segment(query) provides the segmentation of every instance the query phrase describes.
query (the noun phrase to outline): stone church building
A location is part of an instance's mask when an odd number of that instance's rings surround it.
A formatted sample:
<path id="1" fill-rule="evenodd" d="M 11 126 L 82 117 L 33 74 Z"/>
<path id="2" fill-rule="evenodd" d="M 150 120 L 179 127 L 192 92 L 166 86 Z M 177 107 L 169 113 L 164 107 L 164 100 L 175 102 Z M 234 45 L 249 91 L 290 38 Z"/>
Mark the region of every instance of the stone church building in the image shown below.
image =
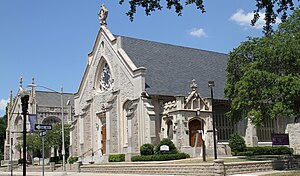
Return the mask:
<path id="1" fill-rule="evenodd" d="M 130 160 L 130 156 L 139 154 L 140 146 L 146 143 L 156 144 L 163 138 L 170 138 L 180 151 L 188 153 L 192 156 L 196 157 L 200 155 L 199 149 L 205 140 L 207 155 L 213 155 L 213 129 L 211 88 L 208 87 L 208 81 L 214 81 L 213 94 L 214 99 L 213 110 L 216 127 L 217 151 L 219 155 L 231 154 L 228 145 L 228 137 L 235 131 L 244 136 L 247 146 L 271 145 L 271 133 L 284 133 L 289 120 L 275 120 L 266 122 L 262 127 L 257 128 L 248 121 L 244 120 L 236 124 L 231 123 L 224 115 L 229 109 L 229 103 L 224 95 L 224 88 L 226 81 L 226 70 L 228 55 L 220 53 L 149 41 L 112 34 L 107 26 L 106 20 L 108 13 L 107 9 L 102 5 L 99 15 L 101 25 L 91 52 L 88 56 L 88 62 L 79 88 L 74 98 L 75 108 L 75 114 L 71 129 L 71 138 L 70 151 L 71 155 L 79 156 L 83 162 L 106 162 L 109 154 L 115 154 L 122 153 L 126 154 L 126 160 Z M 295 137 L 297 133 L 293 133 L 294 130 L 290 130 L 290 135 Z M 201 135 L 196 134 L 202 131 Z"/>
<path id="2" fill-rule="evenodd" d="M 215 115 L 221 120 L 217 120 L 219 135 L 219 141 L 226 141 L 229 135 L 234 131 L 234 126 L 223 116 L 228 110 L 228 103 L 224 96 L 224 87 L 226 80 L 226 68 L 228 55 L 220 53 L 178 46 L 114 35 L 108 29 L 106 23 L 107 12 L 103 18 L 104 5 L 99 13 L 101 25 L 92 50 L 88 57 L 88 62 L 78 91 L 75 95 L 75 120 L 72 124 L 71 135 L 71 146 L 70 150 L 72 155 L 79 156 L 85 162 L 93 161 L 98 162 L 104 161 L 109 154 L 124 153 L 129 156 L 138 154 L 141 145 L 147 143 L 157 144 L 162 138 L 170 138 L 179 150 L 192 154 L 196 139 L 197 130 L 202 130 L 206 143 L 208 155 L 212 153 L 213 144 L 211 96 L 207 81 L 212 80 L 216 83 L 213 91 L 215 102 L 214 107 Z M 197 147 L 202 145 L 201 135 L 199 135 Z M 227 147 L 218 150 L 225 155 Z"/>

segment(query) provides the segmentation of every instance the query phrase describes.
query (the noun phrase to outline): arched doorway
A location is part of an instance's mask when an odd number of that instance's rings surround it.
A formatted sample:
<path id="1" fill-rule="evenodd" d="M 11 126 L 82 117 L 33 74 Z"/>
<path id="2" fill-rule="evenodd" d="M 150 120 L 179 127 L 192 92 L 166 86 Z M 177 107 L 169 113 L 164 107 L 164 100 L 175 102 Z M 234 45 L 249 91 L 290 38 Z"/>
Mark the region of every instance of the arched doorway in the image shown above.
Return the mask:
<path id="1" fill-rule="evenodd" d="M 189 136 L 190 146 L 194 147 L 195 145 L 196 140 L 196 136 L 197 130 L 203 130 L 204 124 L 203 125 L 203 120 L 195 119 L 194 119 L 189 122 Z M 202 136 L 200 133 L 198 136 L 197 148 L 198 147 L 202 146 Z"/>

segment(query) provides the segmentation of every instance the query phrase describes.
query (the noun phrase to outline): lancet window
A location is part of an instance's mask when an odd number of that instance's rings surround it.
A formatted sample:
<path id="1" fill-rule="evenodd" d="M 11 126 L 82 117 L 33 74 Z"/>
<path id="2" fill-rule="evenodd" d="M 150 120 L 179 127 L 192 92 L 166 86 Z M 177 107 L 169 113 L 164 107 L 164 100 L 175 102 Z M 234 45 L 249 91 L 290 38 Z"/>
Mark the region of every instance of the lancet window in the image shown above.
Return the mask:
<path id="1" fill-rule="evenodd" d="M 112 82 L 112 78 L 109 65 L 106 63 L 104 63 L 103 66 L 102 70 L 101 70 L 99 82 L 100 88 L 100 90 L 104 91 L 109 89 L 111 86 Z"/>

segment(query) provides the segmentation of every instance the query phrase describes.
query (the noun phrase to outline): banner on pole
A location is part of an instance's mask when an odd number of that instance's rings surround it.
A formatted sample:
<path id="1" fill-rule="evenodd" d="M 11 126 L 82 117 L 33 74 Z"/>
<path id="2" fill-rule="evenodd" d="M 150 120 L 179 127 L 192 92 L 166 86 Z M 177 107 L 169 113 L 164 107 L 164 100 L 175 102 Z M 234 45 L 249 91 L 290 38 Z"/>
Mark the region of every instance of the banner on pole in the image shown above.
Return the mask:
<path id="1" fill-rule="evenodd" d="M 28 119 L 27 124 L 27 132 L 33 133 L 34 131 L 35 133 L 35 125 L 37 122 L 37 115 L 35 114 L 30 114 L 27 119 Z"/>

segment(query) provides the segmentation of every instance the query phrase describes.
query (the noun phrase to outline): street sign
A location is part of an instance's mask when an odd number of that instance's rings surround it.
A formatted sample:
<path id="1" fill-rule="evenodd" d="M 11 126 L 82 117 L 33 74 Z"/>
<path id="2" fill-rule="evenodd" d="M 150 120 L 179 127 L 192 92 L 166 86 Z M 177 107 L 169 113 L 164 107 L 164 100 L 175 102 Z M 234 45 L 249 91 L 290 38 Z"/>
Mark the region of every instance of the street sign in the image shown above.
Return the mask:
<path id="1" fill-rule="evenodd" d="M 52 130 L 52 125 L 39 124 L 35 124 L 35 130 Z"/>
<path id="2" fill-rule="evenodd" d="M 39 134 L 40 137 L 42 137 L 46 135 L 46 131 L 40 131 Z"/>

